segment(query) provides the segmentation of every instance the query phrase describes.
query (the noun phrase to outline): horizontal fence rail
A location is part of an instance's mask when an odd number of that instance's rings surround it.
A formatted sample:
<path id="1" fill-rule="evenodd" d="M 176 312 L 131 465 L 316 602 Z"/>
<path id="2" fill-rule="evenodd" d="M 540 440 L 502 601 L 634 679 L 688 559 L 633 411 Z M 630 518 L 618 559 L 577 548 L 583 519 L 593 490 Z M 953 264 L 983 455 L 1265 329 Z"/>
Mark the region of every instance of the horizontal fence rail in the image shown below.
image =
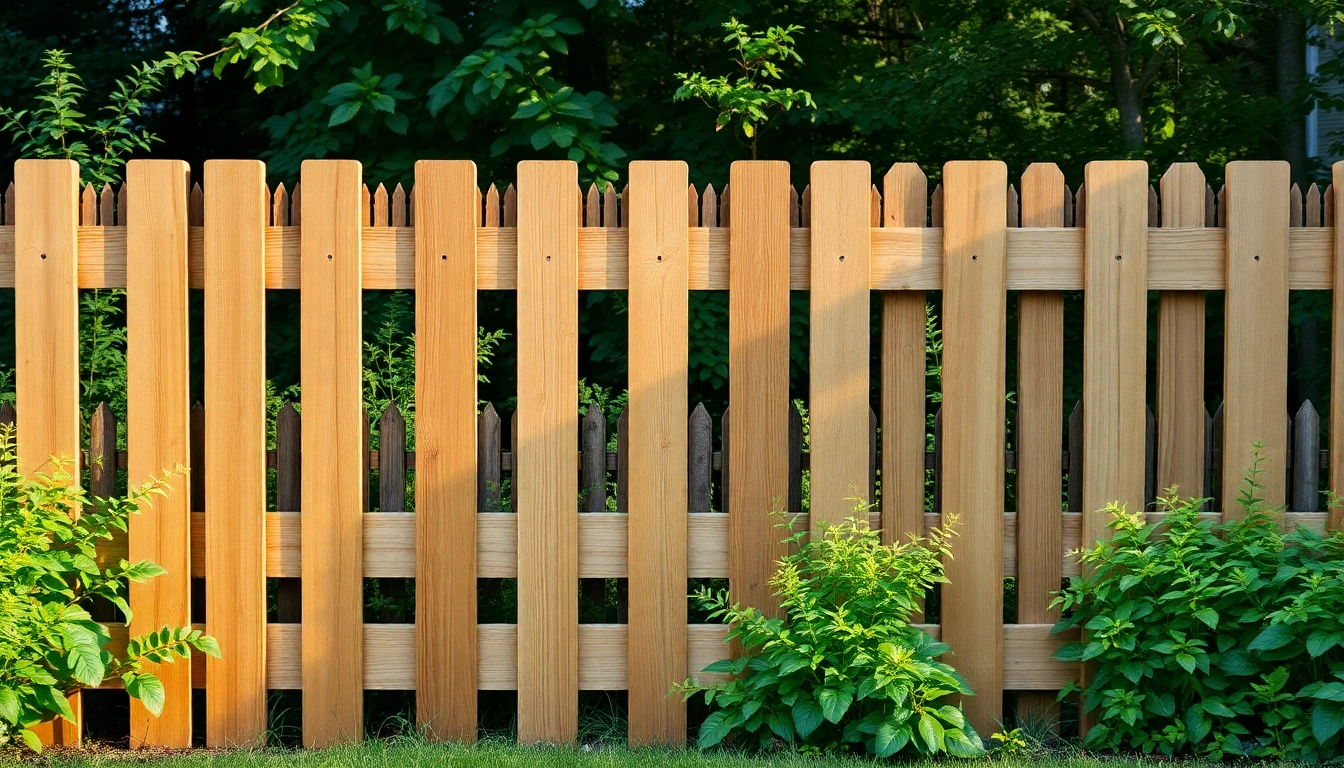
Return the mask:
<path id="1" fill-rule="evenodd" d="M 1297 189 L 1280 163 L 1232 163 L 1216 192 L 1195 164 L 1175 164 L 1154 187 L 1142 162 L 1093 162 L 1076 190 L 1052 164 L 1033 164 L 1015 185 L 998 162 L 949 163 L 933 192 L 918 166 L 899 162 L 875 185 L 866 162 L 818 163 L 801 194 L 790 186 L 787 163 L 737 163 L 723 188 L 689 186 L 684 163 L 632 163 L 629 185 L 579 188 L 573 163 L 523 163 L 517 185 L 479 187 L 471 162 L 421 161 L 413 187 L 366 186 L 357 162 L 307 161 L 300 184 L 267 188 L 262 163 L 210 160 L 203 184 L 190 185 L 181 163 L 133 160 L 126 186 L 80 187 L 72 162 L 20 161 L 0 207 L 0 287 L 16 289 L 17 407 L 0 408 L 0 421 L 17 424 L 24 471 L 51 455 L 78 456 L 93 494 L 113 494 L 118 471 L 190 464 L 175 496 L 99 552 L 104 559 L 146 555 L 173 565 L 151 593 L 132 594 L 138 627 L 187 622 L 199 606 L 224 655 L 165 676 L 168 718 L 132 711 L 135 745 L 189 746 L 191 689 L 206 689 L 206 742 L 216 746 L 256 744 L 265 738 L 267 690 L 304 690 L 303 743 L 314 747 L 361 737 L 364 690 L 415 690 L 418 724 L 434 738 L 474 739 L 477 690 L 518 690 L 520 741 L 574 740 L 579 690 L 628 690 L 631 743 L 685 743 L 686 708 L 667 688 L 727 653 L 725 626 L 687 623 L 687 579 L 727 579 L 735 597 L 774 611 L 765 582 L 781 549 L 769 513 L 784 512 L 805 531 L 852 514 L 857 496 L 888 542 L 961 517 L 939 621 L 919 626 L 949 642 L 976 695 L 963 703 L 977 730 L 1002 720 L 1002 690 L 1018 691 L 1018 710 L 1052 708 L 1055 690 L 1080 679 L 1078 667 L 1051 658 L 1069 634 L 1053 635 L 1049 594 L 1079 569 L 1071 552 L 1105 534 L 1099 506 L 1117 500 L 1160 520 L 1153 501 L 1167 485 L 1210 498 L 1207 519 L 1238 513 L 1232 500 L 1253 439 L 1265 443 L 1268 501 L 1285 506 L 1284 524 L 1326 530 L 1344 522 L 1319 499 L 1344 471 L 1344 408 L 1324 428 L 1312 402 L 1287 402 L 1287 292 L 1335 290 L 1335 355 L 1344 341 L 1344 247 L 1334 186 Z M 77 290 L 125 287 L 131 327 L 127 447 L 109 406 L 97 406 L 81 431 L 77 394 Z M 416 291 L 417 393 L 414 412 L 362 413 L 360 290 Z M 630 405 L 610 422 L 600 408 L 577 406 L 579 290 L 629 290 Z M 717 415 L 687 401 L 687 293 L 723 289 L 730 293 L 729 409 Z M 509 415 L 476 401 L 476 292 L 518 291 L 519 408 Z M 302 401 L 267 415 L 264 374 L 266 290 L 302 291 Z M 788 395 L 788 291 L 811 291 L 808 431 Z M 1211 412 L 1204 400 L 1205 291 L 1227 292 L 1225 401 Z M 416 580 L 415 624 L 364 623 L 363 579 Z M 205 288 L 205 402 L 186 405 L 185 295 Z M 1064 407 L 1064 292 L 1083 292 L 1083 398 Z M 517 624 L 477 623 L 476 579 L 518 579 Z M 930 405 L 925 382 L 926 292 L 942 291 L 942 404 Z M 618 624 L 579 624 L 578 592 L 601 580 L 618 579 Z M 1017 624 L 1003 622 L 1003 577 L 1017 578 Z M 1148 360 L 1148 291 L 1157 291 L 1156 359 Z M 42 736 L 52 742 L 78 741 L 78 723 L 55 723 Z M 1016 296 L 1018 349 L 1007 348 L 1006 300 Z M 870 402 L 870 345 L 882 358 L 877 402 Z M 881 291 L 880 332 L 869 327 L 870 291 Z M 273 579 L 279 622 L 266 623 L 267 579 Z M 1016 355 L 1017 392 L 1009 403 L 1004 366 Z M 1149 364 L 1156 368 L 1156 407 L 1143 402 Z"/>

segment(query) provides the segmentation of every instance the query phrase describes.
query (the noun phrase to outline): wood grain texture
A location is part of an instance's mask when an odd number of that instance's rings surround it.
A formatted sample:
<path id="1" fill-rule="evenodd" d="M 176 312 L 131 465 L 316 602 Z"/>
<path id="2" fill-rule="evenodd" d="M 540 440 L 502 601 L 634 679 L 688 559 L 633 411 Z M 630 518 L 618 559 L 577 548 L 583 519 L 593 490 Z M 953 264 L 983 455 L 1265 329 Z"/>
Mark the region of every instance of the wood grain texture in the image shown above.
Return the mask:
<path id="1" fill-rule="evenodd" d="M 629 741 L 632 745 L 659 744 L 679 746 L 686 742 L 686 705 L 681 697 L 668 695 L 669 686 L 687 677 L 687 527 L 681 511 L 688 508 L 688 429 L 688 234 L 687 207 L 680 204 L 688 184 L 688 165 L 678 162 L 633 162 L 630 166 L 630 192 L 633 205 L 625 210 L 630 231 L 629 356 L 629 468 L 628 472 L 629 540 Z"/>
<path id="2" fill-rule="evenodd" d="M 1344 403 L 1344 226 L 1334 226 L 1332 267 L 1333 265 L 1331 384 L 1332 403 Z M 1331 408 L 1329 432 L 1330 449 L 1329 486 L 1337 492 L 1344 488 L 1344 408 Z M 1332 167 L 1332 194 L 1327 194 L 1327 217 L 1337 224 L 1344 221 L 1344 161 L 1338 161 Z M 1328 524 L 1331 530 L 1344 530 L 1344 508 L 1336 507 L 1330 510 Z"/>
<path id="3" fill-rule="evenodd" d="M 944 520 L 955 514 L 960 520 L 959 536 L 952 540 L 952 558 L 945 563 L 949 582 L 942 587 L 943 637 L 952 648 L 954 663 L 977 695 L 963 699 L 967 719 L 978 732 L 991 733 L 1002 718 L 1003 658 L 1002 631 L 1002 557 L 1004 477 L 1006 326 L 1006 166 L 1000 162 L 949 162 L 944 169 L 944 244 L 943 363 L 942 448 L 945 461 L 940 479 Z"/>
<path id="4" fill-rule="evenodd" d="M 53 470 L 48 464 L 50 457 L 74 461 L 80 448 L 78 312 L 78 165 L 67 160 L 18 160 L 14 167 L 15 179 L 6 198 L 13 205 L 6 221 L 13 223 L 15 308 L 16 397 L 22 404 L 17 413 L 18 471 L 23 474 Z M 80 723 L 59 720 L 34 728 L 44 744 L 68 746 L 80 744 Z M 72 483 L 79 483 L 78 473 L 68 465 Z M 70 701 L 78 716 L 80 702 L 77 695 Z"/>
<path id="5" fill-rule="evenodd" d="M 812 535 L 819 535 L 822 525 L 837 525 L 855 514 L 856 505 L 868 503 L 869 429 L 870 292 L 869 287 L 871 191 L 871 168 L 865 161 L 822 161 L 811 166 L 812 208 L 811 212 L 810 391 L 810 503 Z"/>
<path id="6" fill-rule="evenodd" d="M 1087 164 L 1085 179 L 1086 190 L 1084 351 L 1083 530 L 1084 547 L 1105 536 L 1108 519 L 1101 511 L 1110 502 L 1120 502 L 1136 513 L 1144 503 L 1146 433 L 1145 374 L 1146 366 L 1148 177 L 1147 164 L 1140 161 L 1100 161 Z"/>
<path id="7" fill-rule="evenodd" d="M 1260 482 L 1264 484 L 1264 500 L 1271 505 L 1282 505 L 1285 499 L 1288 336 L 1289 310 L 1288 254 L 1290 169 L 1287 163 L 1275 161 L 1240 161 L 1227 164 L 1227 264 L 1228 286 L 1226 296 L 1224 406 L 1221 496 L 1225 518 L 1241 518 L 1245 509 L 1235 502 L 1248 469 L 1254 463 L 1253 442 L 1263 442 Z"/>
<path id="8" fill-rule="evenodd" d="M 526 639 L 518 648 L 518 742 L 571 743 L 577 737 L 578 635 L 577 452 L 578 279 L 577 256 L 578 222 L 577 165 L 568 161 L 525 161 L 518 166 L 518 394 L 516 464 L 513 470 L 515 503 L 518 516 L 518 618 L 520 635 Z"/>
<path id="9" fill-rule="evenodd" d="M 1024 624 L 1056 622 L 1059 611 L 1049 608 L 1052 595 L 1062 583 L 1062 563 L 1054 554 L 1062 549 L 1062 494 L 1060 460 L 1063 437 L 1063 347 L 1064 325 L 1063 294 L 1055 291 L 1024 291 L 1019 294 L 1017 449 L 1017 533 L 1016 542 L 1018 622 Z M 1066 190 L 1063 175 L 1055 164 L 1033 163 L 1024 173 L 1021 181 L 1020 224 L 1027 227 L 1063 227 Z M 1016 703 L 1019 716 L 1038 717 L 1049 723 L 1059 716 L 1055 692 L 1020 691 Z"/>
<path id="10" fill-rule="evenodd" d="M 211 682 L 206 695 L 206 742 L 211 748 L 261 746 L 267 729 L 266 648 L 266 589 L 267 425 L 265 380 L 266 312 L 264 251 L 267 202 L 263 162 L 223 160 L 205 163 L 205 349 L 205 401 L 211 405 L 206 411 L 205 456 L 211 471 L 205 487 L 205 509 L 217 512 L 206 516 L 206 630 L 220 642 L 222 656 L 206 660 Z"/>
<path id="11" fill-rule="evenodd" d="M 471 742 L 477 734 L 476 659 L 476 513 L 478 504 L 477 449 L 477 296 L 476 292 L 477 174 L 471 161 L 418 161 L 415 190 L 420 209 L 416 221 L 416 507 L 416 563 L 417 723 L 429 738 Z"/>
<path id="12" fill-rule="evenodd" d="M 1204 400 L 1205 294 L 1197 291 L 1162 291 L 1159 301 L 1157 375 L 1157 488 L 1159 492 L 1175 484 L 1186 497 L 1202 495 L 1204 480 L 1205 407 Z M 1161 223 L 1163 228 L 1202 228 L 1205 224 L 1205 177 L 1196 163 L 1175 163 L 1164 174 L 1161 183 Z"/>
<path id="13" fill-rule="evenodd" d="M 761 608 L 768 615 L 778 614 L 778 603 L 768 583 L 784 550 L 771 512 L 783 510 L 788 498 L 789 330 L 789 164 L 777 161 L 737 161 L 731 167 L 732 204 L 729 291 L 729 396 L 732 436 L 728 446 L 730 583 L 733 601 Z"/>
<path id="14" fill-rule="evenodd" d="M 310 748 L 363 739 L 363 637 L 358 629 L 363 617 L 362 524 L 365 488 L 363 466 L 364 416 L 362 398 L 362 319 L 361 270 L 362 166 L 356 161 L 308 160 L 302 164 L 302 224 L 301 383 L 303 418 L 302 441 L 302 616 L 305 629 L 302 646 L 303 691 L 303 742 Z"/>
<path id="15" fill-rule="evenodd" d="M 128 163 L 127 174 L 129 217 L 127 279 L 127 424 L 128 476 L 134 484 L 190 463 L 187 249 L 189 169 L 183 161 L 139 160 Z M 153 501 L 152 509 L 129 520 L 128 545 L 130 561 L 151 560 L 166 570 L 164 576 L 130 585 L 129 598 L 134 613 L 130 629 L 133 636 L 190 623 L 190 476 L 185 474 L 172 479 L 173 493 Z M 132 746 L 190 747 L 192 718 L 190 664 L 166 663 L 149 667 L 165 686 L 164 712 L 157 718 L 132 698 L 130 737 Z"/>
<path id="16" fill-rule="evenodd" d="M 910 535 L 924 535 L 924 510 L 926 427 L 925 359 L 926 329 L 926 299 L 923 291 L 885 291 L 883 295 L 881 418 L 882 450 L 882 532 L 884 543 L 894 543 Z M 928 204 L 927 178 L 916 163 L 895 163 L 884 177 L 884 228 L 925 226 Z"/>

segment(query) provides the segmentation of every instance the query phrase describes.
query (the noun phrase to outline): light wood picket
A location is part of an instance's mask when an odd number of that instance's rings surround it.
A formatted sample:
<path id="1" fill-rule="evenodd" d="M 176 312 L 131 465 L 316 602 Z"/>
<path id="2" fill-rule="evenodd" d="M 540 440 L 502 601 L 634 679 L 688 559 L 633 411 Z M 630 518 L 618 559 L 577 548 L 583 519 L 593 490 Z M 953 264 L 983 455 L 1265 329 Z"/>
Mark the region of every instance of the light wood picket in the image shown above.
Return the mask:
<path id="1" fill-rule="evenodd" d="M 870 334 L 859 331 L 868 327 L 870 308 L 869 280 L 871 196 L 869 192 L 871 173 L 867 161 L 828 161 L 813 163 L 812 170 L 811 250 L 810 349 L 810 423 L 811 451 L 810 500 L 812 536 L 820 535 L 822 525 L 837 525 L 855 514 L 856 505 L 868 504 L 869 467 L 868 422 Z"/>
<path id="2" fill-rule="evenodd" d="M 960 518 L 959 536 L 952 540 L 952 558 L 945 563 L 949 583 L 943 585 L 943 637 L 956 654 L 958 668 L 977 695 L 962 700 L 968 722 L 978 731 L 991 732 L 1002 717 L 1002 569 L 1005 387 L 1006 339 L 1006 167 L 998 161 L 948 163 L 944 169 L 944 282 L 948 287 L 943 300 L 943 379 L 942 436 L 945 466 L 939 480 L 945 521 L 953 514 Z"/>
<path id="3" fill-rule="evenodd" d="M 519 165 L 518 229 L 518 352 L 519 380 L 514 494 L 519 523 L 518 618 L 520 634 L 536 640 L 519 648 L 518 740 L 522 743 L 544 742 L 570 743 L 577 737 L 578 643 L 577 475 L 574 462 L 577 447 L 578 261 L 578 225 L 577 166 L 571 162 L 526 161 Z"/>
<path id="4" fill-rule="evenodd" d="M 416 374 L 417 447 L 426 460 L 416 467 L 416 643 L 421 664 L 417 668 L 417 724 L 429 738 L 473 741 L 477 731 L 475 627 L 476 619 L 477 418 L 476 413 L 476 241 L 478 213 L 476 167 L 468 161 L 420 161 L 415 168 L 421 210 L 415 228 L 417 249 Z M 404 473 L 393 473 L 390 481 L 404 489 Z"/>
<path id="5" fill-rule="evenodd" d="M 212 747 L 260 746 L 267 730 L 266 645 L 267 584 L 265 571 L 267 482 L 266 426 L 266 312 L 264 250 L 268 203 L 265 185 L 265 166 L 257 161 L 207 161 L 206 166 L 204 212 L 206 231 L 204 344 L 211 352 L 205 359 L 205 397 L 212 407 L 206 412 L 205 451 L 212 482 L 205 482 L 205 509 L 219 511 L 204 518 L 210 545 L 206 550 L 206 622 L 209 633 L 219 641 L 222 657 L 206 661 L 212 682 L 206 694 L 206 743 Z M 286 198 L 281 187 L 277 199 Z"/>
<path id="6" fill-rule="evenodd" d="M 363 698 L 361 687 L 364 649 L 362 634 L 342 630 L 363 621 L 362 519 L 366 489 L 363 452 L 365 423 L 362 405 L 361 221 L 368 215 L 362 199 L 361 166 L 355 161 L 310 160 L 303 163 L 302 242 L 301 378 L 303 415 L 302 446 L 303 556 L 302 561 L 303 671 L 303 741 L 310 748 L 363 739 Z"/>
<path id="7" fill-rule="evenodd" d="M 1266 502 L 1280 506 L 1285 500 L 1284 484 L 1268 480 L 1285 477 L 1286 453 L 1285 408 L 1287 400 L 1288 328 L 1288 270 L 1289 200 L 1285 193 L 1289 186 L 1289 166 L 1284 162 L 1236 161 L 1227 166 L 1228 239 L 1224 377 L 1223 486 L 1220 493 L 1225 517 L 1241 517 L 1245 511 L 1236 501 L 1245 470 L 1253 464 L 1252 443 L 1261 441 Z"/>
<path id="8" fill-rule="evenodd" d="M 620 445 L 629 445 L 628 461 L 619 461 L 618 467 L 628 467 L 629 636 L 627 655 L 629 670 L 629 741 L 632 745 L 659 744 L 678 746 L 685 741 L 687 709 L 682 697 L 667 694 L 671 685 L 687 678 L 687 648 L 687 529 L 680 511 L 688 508 L 687 442 L 688 369 L 687 208 L 679 204 L 687 185 L 688 167 L 682 162 L 635 162 L 629 167 L 634 206 L 625 208 L 631 240 L 628 433 L 620 435 Z"/>

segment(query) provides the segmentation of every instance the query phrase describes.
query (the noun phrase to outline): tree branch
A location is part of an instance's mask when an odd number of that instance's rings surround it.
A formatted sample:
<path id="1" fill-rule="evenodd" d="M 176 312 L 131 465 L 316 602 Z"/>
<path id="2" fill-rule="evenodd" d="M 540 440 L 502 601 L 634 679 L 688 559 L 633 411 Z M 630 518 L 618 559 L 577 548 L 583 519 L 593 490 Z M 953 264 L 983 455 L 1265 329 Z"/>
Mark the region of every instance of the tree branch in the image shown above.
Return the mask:
<path id="1" fill-rule="evenodd" d="M 1156 52 L 1148 61 L 1139 77 L 1135 82 L 1135 89 L 1141 94 L 1145 91 L 1147 86 L 1151 83 L 1161 65 L 1170 57 L 1172 46 L 1166 44 Z"/>

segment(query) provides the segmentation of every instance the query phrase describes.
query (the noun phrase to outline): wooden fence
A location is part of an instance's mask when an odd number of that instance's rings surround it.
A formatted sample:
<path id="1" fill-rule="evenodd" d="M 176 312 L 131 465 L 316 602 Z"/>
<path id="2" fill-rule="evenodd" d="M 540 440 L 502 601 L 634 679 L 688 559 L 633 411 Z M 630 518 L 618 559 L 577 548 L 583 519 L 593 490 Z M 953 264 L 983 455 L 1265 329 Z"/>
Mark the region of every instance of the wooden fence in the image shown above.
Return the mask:
<path id="1" fill-rule="evenodd" d="M 1269 500 L 1293 503 L 1288 522 L 1326 527 L 1315 490 L 1344 471 L 1344 427 L 1334 415 L 1327 451 L 1311 404 L 1287 419 L 1288 291 L 1333 289 L 1344 274 L 1336 195 L 1290 188 L 1286 164 L 1233 162 L 1217 195 L 1194 164 L 1173 165 L 1154 191 L 1144 162 L 1093 162 L 1075 195 L 1054 165 L 1033 164 L 1014 188 L 1000 162 L 950 162 L 931 198 L 917 165 L 895 164 L 876 189 L 867 162 L 818 162 L 801 197 L 792 191 L 784 162 L 737 162 L 724 190 L 690 188 L 681 162 L 633 162 L 628 187 L 580 192 L 573 163 L 522 162 L 515 190 L 480 192 L 471 162 L 421 161 L 413 193 L 365 188 L 357 162 L 308 161 L 294 190 L 269 193 L 260 162 L 209 161 L 201 193 L 179 161 L 134 161 L 121 191 L 80 189 L 72 162 L 19 161 L 0 227 L 0 287 L 15 287 L 18 426 L 23 469 L 82 451 L 77 356 L 78 288 L 126 287 L 129 379 L 125 453 L 115 452 L 111 413 L 100 407 L 89 422 L 90 484 L 105 490 L 114 464 L 136 479 L 181 462 L 197 468 L 172 497 L 132 522 L 127 551 L 162 563 L 170 574 L 133 589 L 134 631 L 191 621 L 192 577 L 204 577 L 205 625 L 220 641 L 224 658 L 161 669 L 169 700 L 162 719 L 132 708 L 133 744 L 189 745 L 192 687 L 205 687 L 208 744 L 253 744 L 264 736 L 267 689 L 302 689 L 304 743 L 315 746 L 361 737 L 364 689 L 415 689 L 418 722 L 437 738 L 474 738 L 477 690 L 517 690 L 519 740 L 567 742 L 576 736 L 578 690 L 628 690 L 631 742 L 683 742 L 687 710 L 666 688 L 724 653 L 722 626 L 687 624 L 687 579 L 728 576 L 736 598 L 770 608 L 767 580 L 780 549 L 770 510 L 803 511 L 802 470 L 810 488 L 805 526 L 840 520 L 882 483 L 874 518 L 890 541 L 955 511 L 963 521 L 936 625 L 977 694 L 964 703 L 977 730 L 992 731 L 1005 689 L 1038 706 L 1079 671 L 1055 660 L 1048 595 L 1075 566 L 1065 552 L 1104 533 L 1106 501 L 1143 505 L 1159 486 L 1208 491 L 1224 514 L 1255 440 L 1265 442 Z M 401 413 L 379 418 L 380 451 L 370 453 L 361 384 L 361 289 L 414 289 L 417 309 L 416 451 L 407 453 Z M 578 415 L 578 290 L 629 290 L 629 405 L 609 456 L 603 419 Z M 711 416 L 687 401 L 688 290 L 730 291 L 730 405 L 715 454 Z M 476 291 L 517 290 L 519 390 L 508 441 L 493 407 L 477 411 Z M 268 453 L 265 390 L 265 291 L 301 289 L 302 428 L 292 406 L 277 416 L 275 449 Z M 810 290 L 810 449 L 788 398 L 789 290 Z M 1063 420 L 1063 291 L 1084 291 L 1084 403 Z M 1226 291 L 1224 403 L 1212 419 L 1204 405 L 1204 292 Z M 933 452 L 926 450 L 925 291 L 942 291 L 943 396 Z M 364 578 L 416 578 L 415 624 L 363 624 Z M 579 624 L 578 579 L 626 579 L 625 623 Z M 205 408 L 188 404 L 188 289 L 205 288 Z M 476 623 L 476 578 L 518 578 L 517 625 Z M 871 290 L 882 291 L 880 404 L 870 408 Z M 1005 452 L 1005 359 L 1018 354 L 1014 450 Z M 379 512 L 406 512 L 406 473 L 414 472 L 414 514 L 370 514 L 370 470 L 379 471 Z M 1147 359 L 1148 291 L 1160 291 L 1156 361 Z M 1018 624 L 1002 623 L 1003 576 L 1017 576 Z M 280 623 L 266 623 L 266 578 L 282 578 Z M 1018 294 L 1018 349 L 1006 348 L 1008 292 Z M 1148 364 L 1157 365 L 1156 420 L 1144 401 Z M 78 739 L 78 728 L 62 722 L 45 735 L 54 742 Z M 936 511 L 925 511 L 925 473 L 936 471 Z M 605 480 L 616 473 L 617 513 L 605 513 Z M 276 470 L 276 512 L 267 512 L 268 469 Z M 503 473 L 511 479 L 510 514 L 500 514 Z M 1336 307 L 1334 341 L 1344 345 L 1344 309 Z M 1005 515 L 1005 484 L 1014 484 L 1016 509 Z M 1337 402 L 1344 371 L 1331 376 Z"/>

